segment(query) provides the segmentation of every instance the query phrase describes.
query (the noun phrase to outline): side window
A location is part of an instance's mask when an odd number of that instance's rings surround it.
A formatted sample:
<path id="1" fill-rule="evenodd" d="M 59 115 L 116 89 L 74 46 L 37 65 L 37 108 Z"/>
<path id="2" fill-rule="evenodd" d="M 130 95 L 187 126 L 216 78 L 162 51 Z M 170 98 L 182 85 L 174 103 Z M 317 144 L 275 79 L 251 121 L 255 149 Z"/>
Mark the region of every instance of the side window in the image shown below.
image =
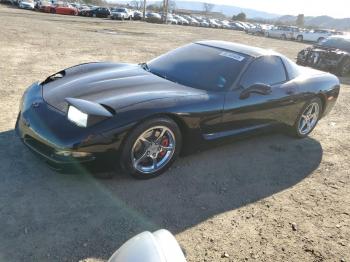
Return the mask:
<path id="1" fill-rule="evenodd" d="M 273 85 L 284 82 L 287 80 L 285 69 L 283 64 L 280 58 L 275 56 L 264 56 L 266 57 L 261 57 L 252 62 L 241 78 L 240 85 L 241 87 L 246 88 L 258 83 L 262 84 Z"/>

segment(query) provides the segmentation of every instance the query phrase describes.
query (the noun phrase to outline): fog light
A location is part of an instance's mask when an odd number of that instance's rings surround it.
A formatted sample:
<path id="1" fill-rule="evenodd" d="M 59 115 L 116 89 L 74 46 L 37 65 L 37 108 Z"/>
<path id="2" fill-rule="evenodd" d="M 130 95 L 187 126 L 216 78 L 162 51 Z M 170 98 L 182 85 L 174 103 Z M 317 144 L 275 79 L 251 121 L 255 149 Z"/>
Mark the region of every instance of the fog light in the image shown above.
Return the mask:
<path id="1" fill-rule="evenodd" d="M 57 150 L 56 155 L 67 157 L 80 158 L 87 157 L 91 155 L 91 153 L 85 152 L 69 151 L 58 151 Z"/>

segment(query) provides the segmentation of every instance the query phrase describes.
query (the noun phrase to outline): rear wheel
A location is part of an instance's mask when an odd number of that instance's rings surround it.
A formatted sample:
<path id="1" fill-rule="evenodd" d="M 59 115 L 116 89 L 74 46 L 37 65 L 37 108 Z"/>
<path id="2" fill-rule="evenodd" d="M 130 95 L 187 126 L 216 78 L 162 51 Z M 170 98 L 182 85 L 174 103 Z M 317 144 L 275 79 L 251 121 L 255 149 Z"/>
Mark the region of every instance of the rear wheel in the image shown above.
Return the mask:
<path id="1" fill-rule="evenodd" d="M 142 123 L 133 130 L 131 132 L 126 139 L 123 146 L 121 156 L 121 165 L 126 172 L 138 179 L 146 179 L 155 177 L 162 174 L 170 167 L 177 157 L 180 151 L 182 142 L 182 138 L 180 130 L 176 123 L 172 120 L 166 117 L 161 117 L 148 120 Z"/>
<path id="2" fill-rule="evenodd" d="M 318 98 L 314 98 L 305 105 L 301 111 L 295 123 L 290 129 L 292 135 L 299 138 L 303 138 L 309 135 L 313 130 L 316 126 L 321 116 L 323 108 L 322 107 L 322 101 Z"/>
<path id="3" fill-rule="evenodd" d="M 303 42 L 303 36 L 302 35 L 298 35 L 297 37 L 297 41 L 302 42 Z"/>

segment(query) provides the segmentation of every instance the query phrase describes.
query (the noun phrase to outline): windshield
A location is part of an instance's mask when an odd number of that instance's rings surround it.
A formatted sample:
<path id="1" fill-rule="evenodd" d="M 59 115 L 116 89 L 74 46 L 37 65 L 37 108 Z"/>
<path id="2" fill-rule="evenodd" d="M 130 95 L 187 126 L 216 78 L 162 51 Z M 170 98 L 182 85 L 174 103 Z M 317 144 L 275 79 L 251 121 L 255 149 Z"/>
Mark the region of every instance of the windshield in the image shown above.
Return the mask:
<path id="1" fill-rule="evenodd" d="M 248 57 L 245 55 L 199 44 L 190 44 L 172 51 L 153 60 L 148 63 L 148 67 L 150 72 L 171 81 L 175 82 L 195 88 L 206 90 L 223 90 L 229 88 L 233 83 L 242 69 L 247 60 Z"/>
<path id="2" fill-rule="evenodd" d="M 320 43 L 320 45 L 325 47 L 334 48 L 342 50 L 349 52 L 350 52 L 350 39 L 348 39 L 340 37 L 333 37 L 329 38 Z"/>
<path id="3" fill-rule="evenodd" d="M 122 9 L 118 8 L 113 11 L 117 12 L 126 12 L 126 9 Z"/>

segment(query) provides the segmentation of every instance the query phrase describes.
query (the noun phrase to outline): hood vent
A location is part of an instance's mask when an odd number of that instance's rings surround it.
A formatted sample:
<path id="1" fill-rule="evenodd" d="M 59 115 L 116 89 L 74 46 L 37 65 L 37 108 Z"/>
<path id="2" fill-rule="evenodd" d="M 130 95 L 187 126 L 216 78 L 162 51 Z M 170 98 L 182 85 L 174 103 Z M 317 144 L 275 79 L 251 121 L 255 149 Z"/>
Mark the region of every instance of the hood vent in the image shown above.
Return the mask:
<path id="1" fill-rule="evenodd" d="M 64 77 L 66 73 L 65 70 L 63 70 L 50 76 L 41 83 L 41 85 L 44 85 L 54 81 L 58 79 L 60 79 Z"/>

